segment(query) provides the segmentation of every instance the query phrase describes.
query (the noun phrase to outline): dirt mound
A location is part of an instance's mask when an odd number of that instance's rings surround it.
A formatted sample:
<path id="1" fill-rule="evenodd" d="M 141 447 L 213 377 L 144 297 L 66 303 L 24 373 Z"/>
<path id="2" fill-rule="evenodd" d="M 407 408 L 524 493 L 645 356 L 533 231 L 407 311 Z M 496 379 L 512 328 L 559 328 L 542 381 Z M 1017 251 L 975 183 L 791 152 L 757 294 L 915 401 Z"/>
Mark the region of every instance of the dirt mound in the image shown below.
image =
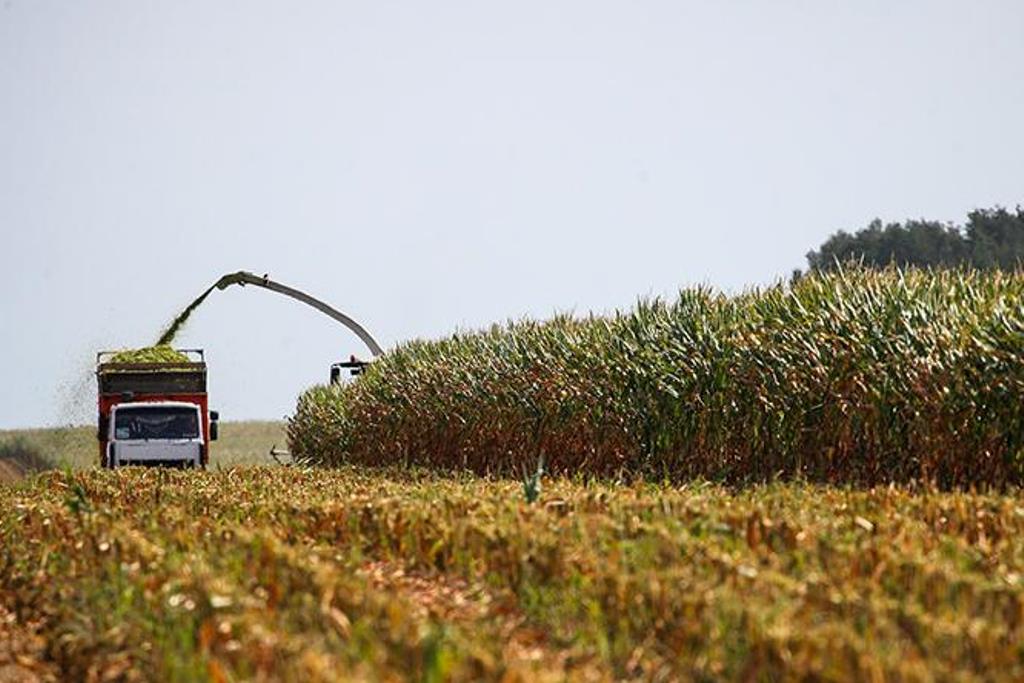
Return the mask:
<path id="1" fill-rule="evenodd" d="M 23 438 L 14 438 L 14 439 L 0 443 L 0 482 L 11 482 L 20 480 L 30 473 L 47 469 L 52 465 L 43 457 L 39 450 L 31 445 Z"/>
<path id="2" fill-rule="evenodd" d="M 17 481 L 24 477 L 27 472 L 19 462 L 13 459 L 4 458 L 0 458 L 0 482 L 4 483 Z"/>

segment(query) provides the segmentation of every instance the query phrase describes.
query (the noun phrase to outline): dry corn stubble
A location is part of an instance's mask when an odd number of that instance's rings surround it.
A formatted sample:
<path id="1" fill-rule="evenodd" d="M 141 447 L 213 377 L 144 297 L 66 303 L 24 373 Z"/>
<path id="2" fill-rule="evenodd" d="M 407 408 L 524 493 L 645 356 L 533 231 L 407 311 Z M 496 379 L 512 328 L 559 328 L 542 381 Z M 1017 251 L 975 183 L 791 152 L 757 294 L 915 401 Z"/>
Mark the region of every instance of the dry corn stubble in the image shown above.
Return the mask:
<path id="1" fill-rule="evenodd" d="M 1024 515 L 1018 494 L 914 493 L 894 487 L 859 491 L 799 484 L 756 486 L 736 491 L 708 484 L 684 487 L 585 485 L 552 478 L 534 506 L 523 503 L 519 483 L 394 470 L 268 468 L 188 472 L 132 469 L 44 474 L 17 488 L 0 486 L 0 600 L 20 624 L 32 624 L 44 642 L 42 650 L 64 679 L 213 680 L 599 680 L 631 678 L 657 680 L 1022 680 L 1024 630 Z"/>

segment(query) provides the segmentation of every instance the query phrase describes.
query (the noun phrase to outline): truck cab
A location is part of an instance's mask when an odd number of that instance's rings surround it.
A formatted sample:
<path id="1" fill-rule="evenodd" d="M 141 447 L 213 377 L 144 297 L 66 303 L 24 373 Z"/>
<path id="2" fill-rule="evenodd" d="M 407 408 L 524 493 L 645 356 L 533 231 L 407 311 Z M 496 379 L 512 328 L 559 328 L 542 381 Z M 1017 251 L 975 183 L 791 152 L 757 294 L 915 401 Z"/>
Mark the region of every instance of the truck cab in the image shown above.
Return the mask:
<path id="1" fill-rule="evenodd" d="M 210 442 L 218 436 L 218 412 L 208 410 L 208 398 L 206 388 L 206 365 L 201 350 L 180 350 L 183 362 L 117 362 L 117 352 L 101 352 L 97 358 L 99 456 L 102 466 L 112 468 L 128 465 L 154 465 L 205 468 L 209 460 Z"/>
<path id="2" fill-rule="evenodd" d="M 204 464 L 205 442 L 202 426 L 202 410 L 195 403 L 168 401 L 155 402 L 123 403 L 113 406 L 108 423 L 106 462 L 111 468 L 123 465 L 165 465 L 191 467 L 200 467 Z"/>

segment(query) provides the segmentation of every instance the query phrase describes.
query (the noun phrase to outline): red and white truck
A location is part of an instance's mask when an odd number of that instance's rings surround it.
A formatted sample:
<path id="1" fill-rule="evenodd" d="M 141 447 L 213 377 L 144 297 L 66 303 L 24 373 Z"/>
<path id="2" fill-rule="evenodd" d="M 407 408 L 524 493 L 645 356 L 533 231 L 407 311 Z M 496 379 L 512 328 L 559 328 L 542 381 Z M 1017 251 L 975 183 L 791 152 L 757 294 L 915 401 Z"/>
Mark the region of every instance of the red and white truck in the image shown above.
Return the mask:
<path id="1" fill-rule="evenodd" d="M 103 467 L 113 468 L 126 465 L 156 465 L 205 468 L 209 462 L 210 442 L 218 437 L 218 412 L 209 410 L 207 388 L 207 369 L 202 349 L 184 349 L 179 351 L 189 361 L 170 363 L 136 362 L 113 362 L 118 352 L 107 351 L 97 354 L 98 418 L 98 432 L 100 461 Z"/>

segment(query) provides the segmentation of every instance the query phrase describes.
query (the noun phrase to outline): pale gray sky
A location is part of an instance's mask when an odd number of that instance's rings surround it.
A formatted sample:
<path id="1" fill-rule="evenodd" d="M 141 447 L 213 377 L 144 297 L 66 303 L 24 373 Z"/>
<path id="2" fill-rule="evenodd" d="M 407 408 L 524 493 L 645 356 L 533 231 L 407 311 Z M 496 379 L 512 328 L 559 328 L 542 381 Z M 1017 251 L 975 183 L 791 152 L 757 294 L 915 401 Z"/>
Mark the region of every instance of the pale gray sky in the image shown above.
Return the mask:
<path id="1" fill-rule="evenodd" d="M 1024 201 L 1024 2 L 924 0 L 766 1 L 520 0 L 513 2 L 343 2 L 0 0 L 0 352 L 5 359 L 0 428 L 92 420 L 92 360 L 96 349 L 149 344 L 177 310 L 225 271 L 250 269 L 317 294 L 363 322 L 385 346 L 515 317 L 627 307 L 640 295 L 670 294 L 683 284 L 708 283 L 731 290 L 784 276 L 833 230 L 860 228 L 876 215 L 887 220 L 921 217 L 960 222 L 970 209 Z M 304 387 L 325 379 L 329 362 L 362 350 L 356 338 L 310 308 L 249 288 L 215 294 L 196 315 L 180 341 L 209 351 L 212 401 L 226 419 L 282 417 Z"/>

